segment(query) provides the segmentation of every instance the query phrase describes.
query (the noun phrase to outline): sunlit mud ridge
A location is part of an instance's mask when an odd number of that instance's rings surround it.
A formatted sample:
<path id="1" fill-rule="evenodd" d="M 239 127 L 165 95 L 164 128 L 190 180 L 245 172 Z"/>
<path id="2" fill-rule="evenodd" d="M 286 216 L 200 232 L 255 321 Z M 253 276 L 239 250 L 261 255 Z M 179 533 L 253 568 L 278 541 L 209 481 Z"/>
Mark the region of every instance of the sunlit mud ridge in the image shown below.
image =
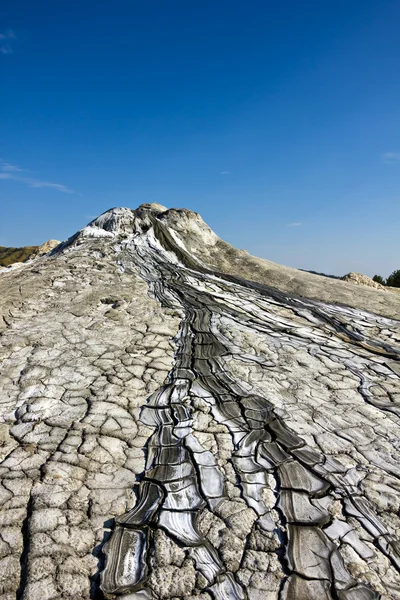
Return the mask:
<path id="1" fill-rule="evenodd" d="M 355 396 L 359 405 L 383 415 L 398 432 L 400 397 L 391 391 L 399 379 L 400 354 L 395 342 L 398 322 L 361 311 L 290 296 L 264 286 L 210 271 L 177 241 L 154 211 L 143 211 L 134 223 L 133 232 L 117 243 L 118 263 L 125 273 L 138 271 L 148 283 L 151 295 L 167 308 L 177 310 L 183 316 L 175 342 L 175 359 L 166 383 L 153 393 L 141 410 L 140 421 L 154 430 L 145 449 L 146 463 L 132 511 L 116 518 L 115 528 L 104 548 L 106 563 L 101 576 L 101 587 L 108 596 L 140 591 L 140 597 L 152 598 L 158 595 L 151 583 L 156 564 L 160 530 L 195 564 L 197 594 L 209 594 L 218 600 L 254 598 L 364 600 L 382 597 L 382 573 L 386 575 L 387 597 L 400 598 L 398 520 L 383 519 L 363 490 L 363 481 L 381 473 L 381 483 L 399 492 L 400 466 L 388 447 L 399 442 L 377 422 L 373 437 L 365 437 L 365 429 L 351 416 Z M 326 454 L 317 439 L 321 429 L 328 434 L 316 398 L 309 398 L 307 427 L 297 415 L 299 408 L 274 397 L 273 387 L 296 397 L 296 388 L 291 386 L 290 361 L 284 360 L 298 352 L 315 364 L 328 365 L 333 375 L 328 389 L 342 389 L 343 402 L 337 404 L 337 422 L 332 425 L 339 440 L 354 446 L 351 453 L 345 445 Z M 207 430 L 219 441 L 212 445 L 196 424 L 199 420 L 207 421 Z M 221 537 L 215 544 L 211 530 L 219 527 Z M 348 403 L 346 378 L 354 382 Z M 256 584 L 260 573 L 265 575 L 262 588 Z M 276 378 L 281 368 L 282 381 Z"/>

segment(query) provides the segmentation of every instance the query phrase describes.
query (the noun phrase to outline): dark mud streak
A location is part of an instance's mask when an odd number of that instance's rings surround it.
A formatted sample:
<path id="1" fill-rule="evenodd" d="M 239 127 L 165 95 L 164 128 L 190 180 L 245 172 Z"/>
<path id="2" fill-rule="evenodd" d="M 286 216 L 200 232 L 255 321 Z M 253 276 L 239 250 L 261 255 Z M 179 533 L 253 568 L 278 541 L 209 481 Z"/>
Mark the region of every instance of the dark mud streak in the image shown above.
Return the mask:
<path id="1" fill-rule="evenodd" d="M 270 301 L 303 317 L 309 315 L 310 327 L 317 321 L 321 330 L 348 343 L 349 352 L 356 345 L 370 360 L 376 354 L 398 361 L 400 356 L 396 349 L 367 338 L 363 332 L 346 322 L 346 314 L 337 316 L 337 309 L 312 301 L 291 297 L 266 287 L 208 270 L 177 245 L 159 222 L 153 217 L 153 223 L 160 247 L 140 236 L 121 251 L 119 258 L 126 269 L 136 265 L 149 284 L 151 292 L 165 307 L 180 309 L 184 314 L 176 341 L 175 364 L 169 375 L 169 381 L 150 397 L 141 414 L 142 422 L 155 428 L 148 445 L 145 476 L 140 484 L 138 503 L 130 512 L 118 519 L 116 529 L 106 547 L 106 567 L 102 574 L 102 588 L 107 593 L 122 593 L 141 589 L 145 590 L 150 567 L 147 558 L 150 530 L 161 528 L 185 549 L 207 581 L 207 590 L 217 599 L 242 599 L 247 597 L 246 590 L 227 569 L 221 557 L 197 528 L 198 517 L 204 507 L 223 519 L 219 508 L 225 499 L 223 476 L 211 453 L 202 448 L 192 431 L 193 400 L 200 396 L 208 405 L 214 420 L 225 425 L 231 434 L 234 447 L 231 462 L 235 470 L 242 497 L 257 514 L 257 529 L 271 532 L 277 526 L 271 517 L 271 507 L 265 506 L 261 493 L 267 485 L 267 474 L 274 474 L 277 484 L 276 495 L 281 523 L 282 548 L 277 552 L 285 574 L 279 594 L 281 600 L 303 597 L 336 598 L 341 600 L 372 599 L 380 596 L 370 588 L 354 580 L 346 570 L 337 548 L 323 531 L 333 520 L 323 501 L 333 500 L 332 489 L 345 500 L 346 510 L 374 535 L 376 544 L 398 568 L 400 563 L 397 548 L 366 502 L 345 479 L 345 470 L 339 462 L 307 447 L 304 441 L 288 428 L 267 399 L 253 394 L 224 370 L 224 357 L 232 357 L 232 350 L 217 326 L 218 319 L 224 316 L 261 332 L 273 330 L 273 323 L 262 307 L 264 301 Z M 214 285 L 238 304 L 235 309 L 201 287 Z M 296 329 L 278 323 L 276 330 L 296 339 Z M 185 266 L 174 264 L 162 253 L 161 247 L 173 252 Z M 254 309 L 253 315 L 237 301 L 244 298 Z M 311 334 L 308 343 L 314 343 Z"/>
<path id="2" fill-rule="evenodd" d="M 20 559 L 21 573 L 19 589 L 16 592 L 16 600 L 22 600 L 27 585 L 28 579 L 28 560 L 30 548 L 30 533 L 29 529 L 30 521 L 32 515 L 33 505 L 33 499 L 31 493 L 27 505 L 27 509 L 26 516 L 22 524 L 21 531 L 22 532 L 23 548 Z"/>

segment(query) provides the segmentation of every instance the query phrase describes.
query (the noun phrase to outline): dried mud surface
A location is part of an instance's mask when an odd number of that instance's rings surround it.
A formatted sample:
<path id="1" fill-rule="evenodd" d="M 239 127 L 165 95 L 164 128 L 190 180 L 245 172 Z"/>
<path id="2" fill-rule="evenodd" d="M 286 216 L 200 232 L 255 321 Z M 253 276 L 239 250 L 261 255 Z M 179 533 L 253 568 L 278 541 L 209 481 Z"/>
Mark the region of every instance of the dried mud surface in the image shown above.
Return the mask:
<path id="1" fill-rule="evenodd" d="M 121 595 L 128 599 L 277 600 L 387 600 L 400 598 L 399 510 L 400 494 L 399 440 L 400 392 L 399 321 L 384 315 L 296 296 L 282 290 L 214 270 L 187 241 L 206 247 L 214 238 L 194 213 L 184 212 L 184 234 L 180 235 L 181 213 L 155 205 L 144 205 L 135 211 L 115 208 L 101 216 L 50 255 L 0 277 L 1 409 L 0 438 L 0 600 L 111 599 Z"/>

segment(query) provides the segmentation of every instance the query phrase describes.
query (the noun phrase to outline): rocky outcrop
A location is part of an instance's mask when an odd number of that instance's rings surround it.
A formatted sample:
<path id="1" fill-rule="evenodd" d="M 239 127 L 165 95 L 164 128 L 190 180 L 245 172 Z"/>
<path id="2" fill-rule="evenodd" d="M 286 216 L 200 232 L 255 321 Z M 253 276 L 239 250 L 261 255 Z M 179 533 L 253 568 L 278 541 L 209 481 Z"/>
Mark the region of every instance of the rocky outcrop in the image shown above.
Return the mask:
<path id="1" fill-rule="evenodd" d="M 371 287 L 376 289 L 385 290 L 385 286 L 382 285 L 376 282 L 372 279 L 360 273 L 351 272 L 340 278 L 344 281 L 358 285 L 362 285 Z"/>
<path id="2" fill-rule="evenodd" d="M 85 227 L 49 255 L 0 276 L 2 385 L 0 438 L 2 442 L 0 599 L 77 599 L 126 597 L 139 599 L 198 598 L 202 600 L 356 600 L 400 598 L 399 513 L 400 322 L 390 315 L 400 307 L 400 297 L 338 281 L 326 292 L 322 278 L 307 274 L 285 275 L 279 289 L 277 268 L 223 243 L 194 212 L 143 204 L 138 210 L 112 209 Z M 355 307 L 365 288 L 378 314 Z M 299 290 L 303 276 L 313 299 L 289 292 L 290 285 Z M 350 285 L 353 307 L 331 302 L 345 296 Z M 314 298 L 329 292 L 331 303 Z M 243 277 L 250 264 L 249 279 Z"/>
<path id="3" fill-rule="evenodd" d="M 32 260 L 48 253 L 55 249 L 61 242 L 58 240 L 55 240 L 51 239 L 41 245 L 34 251 L 28 256 L 28 260 Z"/>

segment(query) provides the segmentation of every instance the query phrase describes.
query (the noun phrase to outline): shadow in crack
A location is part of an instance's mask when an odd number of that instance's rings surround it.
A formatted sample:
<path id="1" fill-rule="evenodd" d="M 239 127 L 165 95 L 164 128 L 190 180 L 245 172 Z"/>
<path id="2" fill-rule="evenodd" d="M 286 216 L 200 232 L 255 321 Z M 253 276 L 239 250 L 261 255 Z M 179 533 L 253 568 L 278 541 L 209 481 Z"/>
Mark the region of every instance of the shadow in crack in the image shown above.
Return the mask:
<path id="1" fill-rule="evenodd" d="M 94 556 L 98 559 L 97 568 L 96 572 L 90 578 L 91 583 L 90 586 L 90 600 L 104 600 L 105 597 L 100 587 L 100 574 L 104 568 L 105 558 L 103 551 L 103 547 L 110 537 L 115 526 L 115 519 L 109 519 L 103 523 L 104 532 L 102 541 L 93 549 L 92 554 Z"/>

